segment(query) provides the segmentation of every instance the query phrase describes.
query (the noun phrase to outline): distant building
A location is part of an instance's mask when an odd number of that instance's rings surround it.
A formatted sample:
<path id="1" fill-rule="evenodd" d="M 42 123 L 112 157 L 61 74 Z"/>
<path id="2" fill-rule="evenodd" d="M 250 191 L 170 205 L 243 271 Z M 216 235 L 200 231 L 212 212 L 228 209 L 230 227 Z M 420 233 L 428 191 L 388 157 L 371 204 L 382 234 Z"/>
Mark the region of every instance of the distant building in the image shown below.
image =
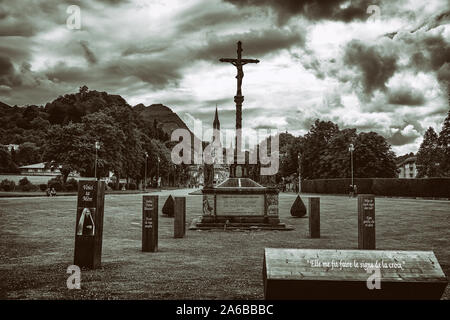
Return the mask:
<path id="1" fill-rule="evenodd" d="M 44 161 L 43 163 L 38 163 L 19 167 L 20 173 L 20 174 L 27 175 L 60 175 L 61 173 L 59 168 L 46 168 Z"/>
<path id="2" fill-rule="evenodd" d="M 397 169 L 399 170 L 398 177 L 399 178 L 416 178 L 417 175 L 416 158 L 415 156 L 411 156 L 402 161 L 397 164 Z"/>
<path id="3" fill-rule="evenodd" d="M 19 145 L 17 144 L 9 144 L 5 145 L 0 145 L 2 146 L 6 148 L 7 148 L 8 151 L 15 150 L 13 151 L 18 151 L 19 147 Z"/>

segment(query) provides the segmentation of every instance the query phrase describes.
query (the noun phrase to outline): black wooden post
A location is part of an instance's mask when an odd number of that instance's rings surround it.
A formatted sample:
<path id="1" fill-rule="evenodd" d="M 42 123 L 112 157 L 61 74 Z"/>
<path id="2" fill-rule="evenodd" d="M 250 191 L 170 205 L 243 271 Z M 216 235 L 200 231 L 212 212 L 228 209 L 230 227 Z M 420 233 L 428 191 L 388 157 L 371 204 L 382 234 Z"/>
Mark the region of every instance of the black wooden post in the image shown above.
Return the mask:
<path id="1" fill-rule="evenodd" d="M 94 269 L 101 266 L 102 240 L 103 228 L 104 206 L 105 182 L 92 180 L 80 180 L 78 184 L 77 215 L 76 213 L 75 241 L 74 260 L 74 264 L 80 267 L 84 267 Z"/>
<path id="2" fill-rule="evenodd" d="M 358 196 L 358 249 L 376 249 L 375 236 L 375 200 L 374 195 L 370 194 L 363 194 Z"/>
<path id="3" fill-rule="evenodd" d="M 142 252 L 157 252 L 158 248 L 158 195 L 154 196 L 143 196 L 142 234 Z"/>
<path id="4" fill-rule="evenodd" d="M 183 238 L 185 234 L 185 223 L 186 217 L 185 219 L 186 211 L 186 197 L 175 197 L 175 204 L 174 225 L 174 238 Z"/>
<path id="5" fill-rule="evenodd" d="M 320 238 L 320 198 L 318 197 L 310 197 L 309 199 L 308 197 L 309 217 L 309 225 L 310 237 L 313 238 Z"/>

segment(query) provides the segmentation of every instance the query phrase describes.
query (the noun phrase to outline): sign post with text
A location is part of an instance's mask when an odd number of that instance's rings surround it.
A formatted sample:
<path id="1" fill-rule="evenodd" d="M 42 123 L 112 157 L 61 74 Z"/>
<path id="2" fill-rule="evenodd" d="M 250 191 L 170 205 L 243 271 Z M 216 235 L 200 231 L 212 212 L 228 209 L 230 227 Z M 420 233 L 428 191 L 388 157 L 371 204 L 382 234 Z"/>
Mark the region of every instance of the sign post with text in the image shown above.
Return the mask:
<path id="1" fill-rule="evenodd" d="M 158 248 L 158 196 L 143 196 L 143 209 L 142 232 L 142 252 L 157 252 Z"/>
<path id="2" fill-rule="evenodd" d="M 376 249 L 375 240 L 375 200 L 374 195 L 368 194 L 358 195 L 358 249 Z"/>
<path id="3" fill-rule="evenodd" d="M 102 241 L 103 226 L 104 208 L 105 181 L 85 180 L 78 183 L 78 193 L 75 238 L 74 264 L 80 267 L 85 267 L 93 269 L 97 268 L 101 266 Z"/>

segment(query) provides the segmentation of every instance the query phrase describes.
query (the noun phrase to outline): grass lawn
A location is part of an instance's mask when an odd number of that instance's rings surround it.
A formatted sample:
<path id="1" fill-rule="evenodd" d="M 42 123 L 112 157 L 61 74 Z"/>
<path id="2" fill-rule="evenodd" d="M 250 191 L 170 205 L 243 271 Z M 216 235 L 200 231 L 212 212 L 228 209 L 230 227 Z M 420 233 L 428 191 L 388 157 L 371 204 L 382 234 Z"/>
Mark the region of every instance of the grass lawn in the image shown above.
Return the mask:
<path id="1" fill-rule="evenodd" d="M 141 253 L 141 217 L 142 195 L 133 194 L 121 195 L 110 194 L 105 197 L 102 268 L 97 270 L 81 270 L 81 290 L 67 290 L 67 267 L 73 263 L 76 204 L 76 197 L 0 198 L 0 299 L 243 299 L 263 299 L 262 269 L 264 247 L 357 249 L 357 200 L 341 196 L 321 196 L 321 239 L 308 238 L 308 218 L 295 219 L 290 217 L 289 210 L 295 198 L 295 194 L 280 194 L 280 219 L 296 229 L 292 231 L 188 231 L 184 239 L 173 239 L 173 219 L 159 216 L 159 253 Z M 450 275 L 450 201 L 376 198 L 376 215 L 377 249 L 396 250 L 433 250 L 446 275 Z M 187 196 L 187 221 L 201 214 L 201 196 Z M 161 209 L 169 192 L 173 195 L 187 195 L 189 190 L 174 190 L 155 193 L 160 195 L 159 205 Z M 450 299 L 450 291 L 448 286 L 443 299 Z"/>

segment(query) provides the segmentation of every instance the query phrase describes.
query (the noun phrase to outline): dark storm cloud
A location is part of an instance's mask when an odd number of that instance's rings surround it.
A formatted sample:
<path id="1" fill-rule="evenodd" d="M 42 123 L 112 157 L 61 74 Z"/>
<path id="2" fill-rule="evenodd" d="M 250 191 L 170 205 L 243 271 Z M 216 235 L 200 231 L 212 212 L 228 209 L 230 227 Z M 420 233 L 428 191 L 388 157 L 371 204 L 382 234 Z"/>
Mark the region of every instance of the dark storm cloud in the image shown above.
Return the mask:
<path id="1" fill-rule="evenodd" d="M 186 32 L 204 31 L 206 29 L 211 27 L 216 28 L 221 25 L 234 23 L 250 18 L 249 14 L 244 10 L 230 10 L 226 8 L 215 6 L 208 6 L 201 2 L 200 4 L 187 9 L 177 15 L 176 19 L 177 23 L 177 32 L 185 33 Z"/>
<path id="2" fill-rule="evenodd" d="M 5 85 L 11 87 L 15 86 L 20 84 L 20 79 L 16 74 L 16 72 L 14 66 L 9 58 L 5 56 L 0 56 L 0 85 Z"/>
<path id="3" fill-rule="evenodd" d="M 419 135 L 418 136 L 417 132 L 411 134 L 405 135 L 399 130 L 400 131 L 395 132 L 391 137 L 387 138 L 387 141 L 392 145 L 396 146 L 400 146 L 411 143 L 415 141 Z"/>
<path id="4" fill-rule="evenodd" d="M 385 84 L 393 75 L 395 72 L 397 67 L 396 63 L 397 57 L 393 52 L 383 53 L 381 46 L 373 46 L 367 45 L 358 40 L 353 40 L 345 47 L 344 64 L 350 67 L 355 67 L 360 71 L 361 75 L 359 81 L 361 82 L 364 91 L 367 95 L 371 95 L 375 89 L 379 89 L 383 91 L 386 89 Z"/>
<path id="5" fill-rule="evenodd" d="M 64 63 L 60 63 L 55 66 L 46 70 L 45 75 L 48 79 L 54 82 L 64 82 L 83 83 L 87 81 L 91 77 L 92 73 L 87 71 L 83 68 L 79 67 L 74 67 L 68 66 Z"/>
<path id="6" fill-rule="evenodd" d="M 438 78 L 440 81 L 444 81 L 450 84 L 450 63 L 445 63 L 438 71 Z"/>
<path id="7" fill-rule="evenodd" d="M 410 57 L 410 66 L 420 71 L 437 71 L 446 63 L 450 63 L 450 41 L 446 40 L 442 34 L 442 33 L 437 34 L 423 31 L 419 31 L 412 33 L 412 32 L 400 34 L 393 39 L 401 44 L 405 44 L 411 52 Z"/>
<path id="8" fill-rule="evenodd" d="M 32 26 L 29 22 L 25 21 L 11 20 L 2 19 L 1 21 L 0 19 L 0 37 L 11 37 L 15 36 L 24 37 L 30 37 L 35 34 L 35 32 Z"/>
<path id="9" fill-rule="evenodd" d="M 86 60 L 91 64 L 96 64 L 98 60 L 97 58 L 88 45 L 89 45 L 87 41 L 82 40 L 81 42 L 80 40 L 80 44 L 83 50 Z"/>
<path id="10" fill-rule="evenodd" d="M 183 69 L 190 67 L 196 62 L 203 60 L 217 64 L 218 59 L 222 57 L 236 57 L 236 41 L 243 41 L 243 57 L 256 58 L 295 46 L 302 46 L 305 40 L 302 33 L 288 30 L 275 28 L 259 31 L 252 31 L 244 33 L 238 33 L 222 37 L 209 37 L 206 42 L 199 45 L 195 44 L 184 47 L 174 46 L 169 43 L 165 44 L 138 46 L 133 46 L 123 50 L 121 59 L 116 61 L 109 61 L 107 73 L 111 76 L 120 77 L 133 75 L 145 82 L 153 85 L 158 88 L 163 88 L 169 85 L 176 84 L 183 76 Z"/>
<path id="11" fill-rule="evenodd" d="M 269 29 L 265 30 L 259 31 L 254 30 L 250 32 L 230 35 L 218 38 L 219 37 L 209 38 L 206 45 L 199 49 L 195 55 L 198 59 L 211 60 L 216 60 L 222 57 L 234 57 L 236 54 L 236 42 L 239 40 L 243 42 L 243 56 L 250 58 L 254 57 L 255 58 L 263 56 L 267 54 L 274 53 L 279 50 L 291 48 L 293 46 L 303 46 L 305 40 L 304 33 L 297 31 L 295 32 L 290 30 L 280 29 Z"/>
<path id="12" fill-rule="evenodd" d="M 424 104 L 425 100 L 422 92 L 413 89 L 409 87 L 403 87 L 392 90 L 389 90 L 388 95 L 388 102 L 392 104 L 399 105 L 419 106 Z"/>
<path id="13" fill-rule="evenodd" d="M 224 0 L 226 1 L 240 7 L 247 6 L 268 7 L 275 11 L 278 15 L 280 22 L 286 21 L 291 17 L 297 15 L 302 15 L 313 20 L 327 19 L 348 22 L 355 20 L 367 19 L 370 16 L 366 13 L 368 5 L 375 5 L 379 3 L 379 1 L 373 0 L 354 0 L 350 1 L 348 6 L 344 5 L 349 2 L 346 0 L 279 0 L 275 1 L 269 0 Z"/>
<path id="14" fill-rule="evenodd" d="M 181 70 L 184 64 L 182 59 L 179 57 L 175 58 L 168 55 L 165 56 L 150 58 L 145 57 L 140 59 L 133 59 L 133 58 L 110 61 L 103 71 L 105 73 L 109 76 L 120 79 L 121 78 L 132 76 L 136 77 L 144 82 L 152 85 L 156 88 L 161 89 L 169 85 L 178 83 L 182 76 Z"/>

